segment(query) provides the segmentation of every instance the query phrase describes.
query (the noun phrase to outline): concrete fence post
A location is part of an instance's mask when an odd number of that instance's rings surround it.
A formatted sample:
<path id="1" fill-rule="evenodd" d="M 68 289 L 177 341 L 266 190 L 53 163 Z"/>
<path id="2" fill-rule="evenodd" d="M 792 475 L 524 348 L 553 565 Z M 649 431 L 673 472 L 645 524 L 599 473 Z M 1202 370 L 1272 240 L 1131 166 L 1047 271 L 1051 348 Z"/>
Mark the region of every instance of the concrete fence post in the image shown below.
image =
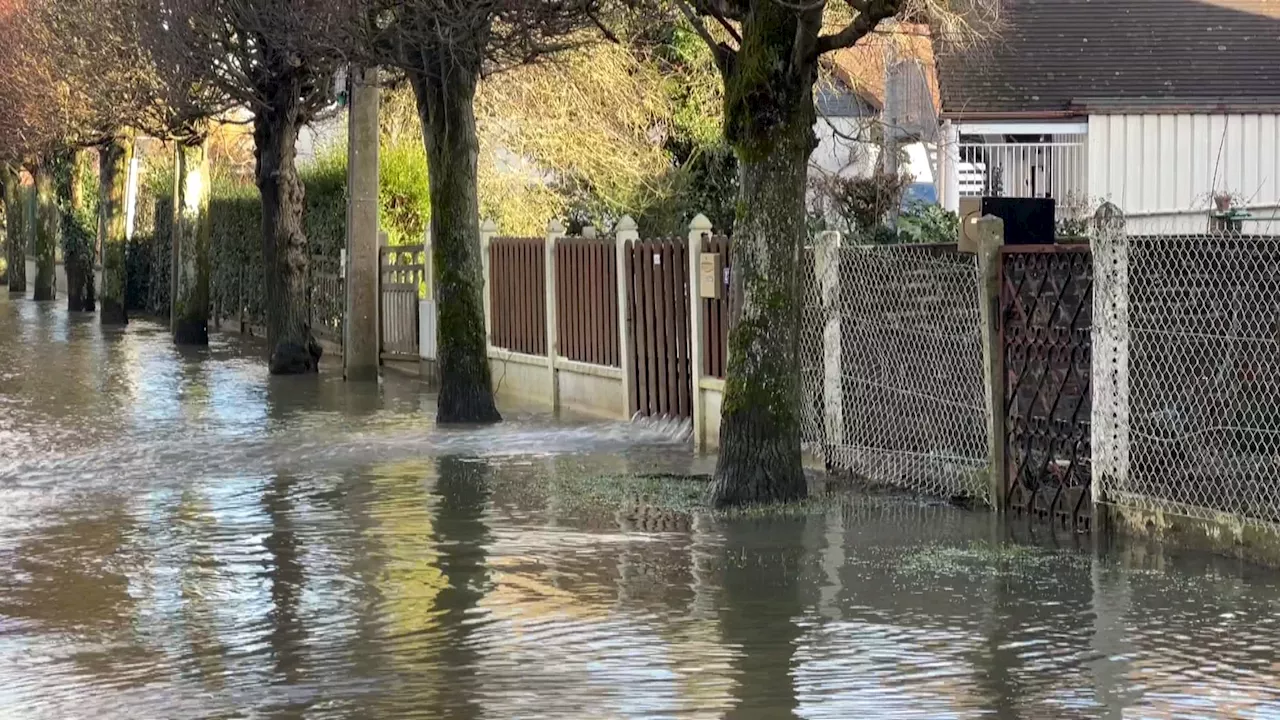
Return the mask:
<path id="1" fill-rule="evenodd" d="M 343 362 L 345 379 L 353 381 L 375 381 L 378 376 L 380 361 L 380 247 L 378 194 L 379 180 L 378 142 L 380 89 L 375 68 L 353 67 L 349 76 L 351 85 L 351 102 L 348 127 L 348 185 L 345 290 L 346 311 L 344 322 Z"/>
<path id="2" fill-rule="evenodd" d="M 831 463 L 830 448 L 846 444 L 844 422 L 841 302 L 840 251 L 843 236 L 837 231 L 828 231 L 820 234 L 814 251 L 815 277 L 820 290 L 824 321 L 822 338 L 823 398 L 823 416 L 814 422 L 822 422 L 819 433 L 823 463 Z"/>
<path id="3" fill-rule="evenodd" d="M 979 272 L 979 300 L 981 319 L 987 430 L 990 504 L 993 509 L 1003 512 L 1007 478 L 1007 441 L 1005 429 L 1005 377 L 1000 319 L 1001 249 L 1004 243 L 1004 224 L 1000 218 L 988 215 L 977 220 L 977 249 Z"/>
<path id="4" fill-rule="evenodd" d="M 559 387 L 556 361 L 559 354 L 558 345 L 558 321 L 556 309 L 556 248 L 560 239 L 565 236 L 565 228 L 558 220 L 552 220 L 548 225 L 546 241 L 544 246 L 546 339 L 547 363 L 549 375 L 549 397 L 552 411 L 559 411 Z"/>
<path id="5" fill-rule="evenodd" d="M 486 352 L 492 345 L 491 246 L 492 241 L 497 234 L 498 228 L 495 222 L 491 219 L 486 219 L 481 223 L 480 230 L 482 280 L 482 303 L 484 318 Z"/>
<path id="6" fill-rule="evenodd" d="M 701 259 L 705 238 L 710 236 L 713 228 L 709 218 L 699 213 L 690 223 L 688 237 L 688 268 L 690 364 L 693 434 L 696 447 L 703 450 L 708 444 L 705 435 L 705 415 L 701 380 L 703 376 L 705 351 L 705 321 L 699 284 Z"/>
<path id="7" fill-rule="evenodd" d="M 623 416 L 630 420 L 634 415 L 636 391 L 635 382 L 635 359 L 634 336 L 631 326 L 631 288 L 632 277 L 628 274 L 626 261 L 629 250 L 628 243 L 639 242 L 638 224 L 627 214 L 619 220 L 615 227 L 615 252 L 617 284 L 617 302 L 620 356 L 619 360 L 623 386 L 622 409 Z"/>

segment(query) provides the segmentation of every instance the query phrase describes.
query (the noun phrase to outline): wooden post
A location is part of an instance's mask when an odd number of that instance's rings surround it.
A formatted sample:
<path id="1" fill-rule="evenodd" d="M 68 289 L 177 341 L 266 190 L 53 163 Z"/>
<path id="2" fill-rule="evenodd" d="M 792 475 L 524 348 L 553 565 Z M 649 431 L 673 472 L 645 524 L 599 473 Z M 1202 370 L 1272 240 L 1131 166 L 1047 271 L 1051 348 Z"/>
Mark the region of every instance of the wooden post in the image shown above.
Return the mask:
<path id="1" fill-rule="evenodd" d="M 625 418 L 632 419 L 636 412 L 635 359 L 634 336 L 630 308 L 631 299 L 630 286 L 632 279 L 626 272 L 627 264 L 628 242 L 639 242 L 639 233 L 635 222 L 628 214 L 620 219 L 615 228 L 615 255 L 617 282 L 617 301 L 620 357 L 619 362 L 623 383 L 622 412 Z"/>
<path id="2" fill-rule="evenodd" d="M 700 262 L 704 239 L 713 229 L 710 221 L 704 214 L 698 214 L 689 225 L 688 245 L 689 310 L 690 370 L 692 399 L 691 406 L 695 444 L 698 449 L 705 449 L 708 444 L 705 434 L 705 417 L 701 380 L 704 374 L 705 336 L 703 304 L 699 288 Z"/>
<path id="3" fill-rule="evenodd" d="M 549 380 L 549 398 L 552 411 L 559 411 L 559 393 L 556 361 L 559 354 L 557 331 L 556 294 L 556 268 L 555 259 L 558 240 L 565 236 L 565 228 L 559 221 L 553 220 L 548 225 L 546 241 L 544 245 L 546 345 Z"/>
<path id="4" fill-rule="evenodd" d="M 1004 225 L 1000 218 L 988 215 L 977 220 L 980 305 L 983 339 L 984 378 L 986 390 L 986 413 L 988 441 L 990 506 L 998 511 L 1003 511 L 1007 480 L 1007 441 L 1005 429 L 1005 375 L 1000 322 L 1001 247 L 1004 243 Z"/>

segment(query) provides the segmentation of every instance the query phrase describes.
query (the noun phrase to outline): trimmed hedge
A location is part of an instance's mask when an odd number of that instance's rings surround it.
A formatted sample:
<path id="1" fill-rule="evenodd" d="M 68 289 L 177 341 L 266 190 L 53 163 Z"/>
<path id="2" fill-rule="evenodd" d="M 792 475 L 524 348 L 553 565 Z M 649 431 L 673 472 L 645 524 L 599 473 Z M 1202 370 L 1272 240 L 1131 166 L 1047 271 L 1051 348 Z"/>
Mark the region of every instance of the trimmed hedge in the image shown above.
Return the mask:
<path id="1" fill-rule="evenodd" d="M 251 181 L 215 175 L 210 206 L 213 225 L 211 256 L 211 303 L 216 317 L 236 318 L 242 305 L 249 322 L 260 323 L 264 320 L 263 265 L 261 235 L 261 204 L 258 190 Z M 140 187 L 134 235 L 127 252 L 129 281 L 127 302 L 130 308 L 165 317 L 169 310 L 170 247 L 172 168 L 170 164 L 153 167 Z M 425 159 L 419 149 L 391 147 L 381 153 L 380 207 L 382 223 L 392 245 L 421 244 L 430 212 Z M 304 226 L 311 256 L 337 260 L 345 243 L 347 194 L 346 179 L 346 157 L 344 149 L 321 158 L 301 173 L 305 188 Z"/>

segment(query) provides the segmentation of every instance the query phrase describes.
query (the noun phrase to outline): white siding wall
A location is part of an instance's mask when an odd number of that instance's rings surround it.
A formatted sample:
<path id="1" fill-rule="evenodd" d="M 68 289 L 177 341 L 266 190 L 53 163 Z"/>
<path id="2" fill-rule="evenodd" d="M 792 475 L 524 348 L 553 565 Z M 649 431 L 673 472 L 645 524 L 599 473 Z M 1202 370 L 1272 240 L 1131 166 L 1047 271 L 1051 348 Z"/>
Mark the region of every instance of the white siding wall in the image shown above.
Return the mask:
<path id="1" fill-rule="evenodd" d="M 1089 195 L 1096 201 L 1111 200 L 1128 215 L 1130 232 L 1205 232 L 1214 192 L 1227 192 L 1241 197 L 1254 218 L 1244 222 L 1244 232 L 1280 233 L 1280 121 L 1276 114 L 1114 114 L 1089 117 Z"/>
<path id="2" fill-rule="evenodd" d="M 810 176 L 829 176 L 836 175 L 847 178 L 862 177 L 872 173 L 880 161 L 880 146 L 875 143 L 858 141 L 853 138 L 869 136 L 872 120 L 858 117 L 819 117 L 814 129 L 819 144 L 810 157 Z"/>

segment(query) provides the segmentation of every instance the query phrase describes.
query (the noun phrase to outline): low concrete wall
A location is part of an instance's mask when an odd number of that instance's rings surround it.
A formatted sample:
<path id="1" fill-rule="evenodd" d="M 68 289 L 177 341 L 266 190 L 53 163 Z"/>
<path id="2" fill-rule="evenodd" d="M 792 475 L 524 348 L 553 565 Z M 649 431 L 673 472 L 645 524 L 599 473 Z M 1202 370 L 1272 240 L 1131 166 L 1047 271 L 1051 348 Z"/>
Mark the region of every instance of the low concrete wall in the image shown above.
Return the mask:
<path id="1" fill-rule="evenodd" d="M 557 358 L 556 365 L 557 381 L 559 393 L 557 406 L 598 416 L 627 419 L 628 414 L 624 396 L 622 371 L 618 368 L 576 362 L 563 358 Z"/>
<path id="2" fill-rule="evenodd" d="M 491 347 L 489 353 L 491 371 L 495 394 L 500 398 L 511 398 L 550 404 L 552 397 L 551 376 L 547 357 L 527 355 Z"/>
<path id="3" fill-rule="evenodd" d="M 699 427 L 699 436 L 695 438 L 695 445 L 702 449 L 715 449 L 719 446 L 722 405 L 724 389 L 724 380 L 718 378 L 704 377 L 700 379 L 696 402 L 701 412 Z"/>
<path id="4" fill-rule="evenodd" d="M 581 363 L 561 357 L 552 362 L 546 357 L 528 355 L 491 347 L 489 353 L 491 369 L 496 396 L 503 399 L 532 402 L 554 410 L 565 410 L 604 418 L 625 419 L 629 417 L 624 394 L 622 370 L 618 368 Z"/>

